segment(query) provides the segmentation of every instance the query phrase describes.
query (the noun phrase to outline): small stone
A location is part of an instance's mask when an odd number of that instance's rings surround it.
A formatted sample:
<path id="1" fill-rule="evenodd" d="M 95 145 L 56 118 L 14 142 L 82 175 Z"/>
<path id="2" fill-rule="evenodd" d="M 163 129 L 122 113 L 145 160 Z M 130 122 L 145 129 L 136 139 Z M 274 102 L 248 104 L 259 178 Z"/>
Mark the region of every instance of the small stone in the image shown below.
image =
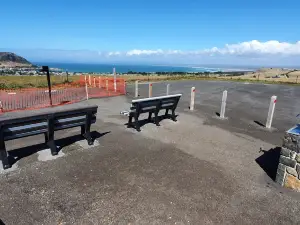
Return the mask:
<path id="1" fill-rule="evenodd" d="M 296 152 L 292 151 L 290 153 L 290 158 L 294 160 L 297 154 Z"/>
<path id="2" fill-rule="evenodd" d="M 281 150 L 281 155 L 288 157 L 290 157 L 291 151 L 288 149 L 284 147 L 282 147 Z"/>
<path id="3" fill-rule="evenodd" d="M 295 159 L 299 164 L 300 162 L 300 154 L 297 154 L 295 158 Z"/>
<path id="4" fill-rule="evenodd" d="M 286 172 L 298 178 L 298 174 L 296 170 L 296 169 L 288 167 L 287 167 L 286 171 L 288 171 Z"/>
<path id="5" fill-rule="evenodd" d="M 285 165 L 290 167 L 295 168 L 296 164 L 296 161 L 289 158 L 290 157 L 286 157 L 282 155 L 281 154 L 279 161 L 281 163 Z"/>

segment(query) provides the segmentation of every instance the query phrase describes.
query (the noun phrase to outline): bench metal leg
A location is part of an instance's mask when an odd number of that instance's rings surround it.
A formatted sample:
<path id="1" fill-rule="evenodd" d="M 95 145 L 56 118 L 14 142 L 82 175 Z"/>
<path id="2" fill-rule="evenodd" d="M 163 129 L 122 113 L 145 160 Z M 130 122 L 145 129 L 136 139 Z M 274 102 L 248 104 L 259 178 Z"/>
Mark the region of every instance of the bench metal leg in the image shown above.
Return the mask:
<path id="1" fill-rule="evenodd" d="M 47 145 L 50 149 L 53 156 L 58 154 L 58 152 L 57 148 L 55 144 L 54 137 L 54 122 L 53 115 L 48 118 L 48 124 L 47 141 Z M 46 139 L 46 136 L 45 137 Z"/>
<path id="2" fill-rule="evenodd" d="M 175 110 L 172 110 L 172 117 L 171 117 L 174 122 L 176 122 L 177 121 L 175 113 Z"/>
<path id="3" fill-rule="evenodd" d="M 47 146 L 50 148 L 51 152 L 51 153 L 53 156 L 58 154 L 58 151 L 55 143 L 54 140 L 50 140 L 47 142 Z"/>
<path id="4" fill-rule="evenodd" d="M 48 137 L 47 133 L 44 133 L 45 143 L 49 142 L 48 141 Z"/>
<path id="5" fill-rule="evenodd" d="M 158 113 L 155 113 L 155 122 L 156 126 L 160 126 L 159 122 Z"/>
<path id="6" fill-rule="evenodd" d="M 134 117 L 135 121 L 135 127 L 138 132 L 140 132 L 141 131 L 140 126 L 138 119 L 139 115 L 137 112 Z"/>
<path id="7" fill-rule="evenodd" d="M 133 127 L 132 126 L 132 122 L 133 116 L 131 113 L 129 116 L 128 125 L 127 123 L 127 128 Z"/>
<path id="8" fill-rule="evenodd" d="M 149 112 L 148 121 L 151 121 L 152 117 L 152 112 Z"/>
<path id="9" fill-rule="evenodd" d="M 93 145 L 93 141 L 89 130 L 88 132 L 87 132 L 83 135 L 86 140 L 87 140 L 88 144 L 89 145 Z"/>
<path id="10" fill-rule="evenodd" d="M 81 135 L 84 136 L 85 130 L 85 126 L 83 124 L 81 127 Z"/>
<path id="11" fill-rule="evenodd" d="M 165 116 L 168 116 L 169 109 L 166 109 Z"/>
<path id="12" fill-rule="evenodd" d="M 88 145 L 93 145 L 93 142 L 90 131 L 92 117 L 92 113 L 91 112 L 87 112 L 89 113 L 87 114 L 84 128 L 84 135 L 83 135 L 87 141 L 88 143 Z"/>
<path id="13" fill-rule="evenodd" d="M 2 140 L 0 143 L 0 158 L 2 162 L 3 168 L 3 169 L 7 169 L 11 167 L 11 164 L 10 166 L 8 155 L 6 150 L 4 141 Z"/>

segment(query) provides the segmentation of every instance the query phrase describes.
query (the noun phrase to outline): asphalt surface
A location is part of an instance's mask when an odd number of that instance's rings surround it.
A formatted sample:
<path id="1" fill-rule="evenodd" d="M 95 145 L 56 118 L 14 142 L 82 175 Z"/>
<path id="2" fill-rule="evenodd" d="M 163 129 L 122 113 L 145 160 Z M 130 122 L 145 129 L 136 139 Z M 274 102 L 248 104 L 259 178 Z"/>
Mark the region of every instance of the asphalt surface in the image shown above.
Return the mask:
<path id="1" fill-rule="evenodd" d="M 239 131 L 243 123 L 233 123 L 228 109 L 228 120 L 221 120 L 209 112 L 215 112 L 214 104 L 220 101 L 221 96 L 212 94 L 210 100 L 201 99 L 197 102 L 196 111 L 190 113 L 187 109 L 189 96 L 185 92 L 178 109 L 178 122 L 163 120 L 159 128 L 150 122 L 141 127 L 141 133 L 125 127 L 128 117 L 120 115 L 120 111 L 129 109 L 131 98 L 121 97 L 95 99 L 80 104 L 94 104 L 99 105 L 96 124 L 92 126 L 93 134 L 96 139 L 94 146 L 88 146 L 85 140 L 81 140 L 77 128 L 56 133 L 57 144 L 61 147 L 60 155 L 53 157 L 43 144 L 43 136 L 36 136 L 7 142 L 7 148 L 16 161 L 12 169 L 0 172 L 0 218 L 4 224 L 260 224 L 300 224 L 300 194 L 280 187 L 272 180 L 280 151 L 276 148 L 280 131 L 267 131 L 259 126 L 253 125 Z M 278 119 L 274 125 L 284 130 Z M 287 111 L 297 110 L 294 103 Z M 186 82 L 182 89 L 189 89 L 189 82 Z M 207 106 L 209 110 L 199 109 Z M 244 99 L 241 95 L 236 99 Z M 239 115 L 244 119 L 248 116 Z M 173 88 L 172 93 L 178 93 Z M 299 93 L 295 88 L 294 93 Z M 294 121 L 288 121 L 292 125 Z M 155 84 L 154 89 L 159 85 Z"/>
<path id="2" fill-rule="evenodd" d="M 153 96 L 166 95 L 166 85 L 170 83 L 170 94 L 183 93 L 180 103 L 180 110 L 187 110 L 189 106 L 191 87 L 196 87 L 195 108 L 194 116 L 195 115 L 208 117 L 207 124 L 218 126 L 233 132 L 246 134 L 277 145 L 281 145 L 281 138 L 283 133 L 300 121 L 296 117 L 300 112 L 300 90 L 299 86 L 283 85 L 273 85 L 267 84 L 218 81 L 170 81 L 172 82 L 153 83 Z M 264 126 L 266 122 L 270 101 L 272 95 L 278 96 L 272 125 L 272 129 L 265 129 Z M 229 119 L 224 121 L 216 120 L 218 118 L 217 113 L 220 113 L 222 94 L 224 90 L 228 91 L 225 116 Z M 148 97 L 148 83 L 139 84 L 139 93 L 140 97 Z M 127 85 L 127 91 L 129 96 L 134 96 L 134 85 Z"/>

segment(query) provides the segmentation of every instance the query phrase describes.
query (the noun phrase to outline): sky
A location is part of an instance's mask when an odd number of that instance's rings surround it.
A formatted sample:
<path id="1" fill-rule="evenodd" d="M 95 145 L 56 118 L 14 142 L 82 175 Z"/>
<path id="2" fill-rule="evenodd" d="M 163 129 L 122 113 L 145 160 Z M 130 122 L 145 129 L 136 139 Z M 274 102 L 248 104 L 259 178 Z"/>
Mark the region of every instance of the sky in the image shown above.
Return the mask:
<path id="1" fill-rule="evenodd" d="M 0 32 L 0 51 L 12 51 L 34 62 L 70 62 L 93 63 L 136 63 L 159 64 L 184 64 L 203 65 L 208 64 L 249 65 L 300 66 L 300 1 L 294 0 L 277 1 L 263 0 L 212 0 L 208 1 L 192 0 L 155 0 L 147 1 L 139 0 L 53 0 L 49 1 L 33 0 L 17 0 L 13 1 L 2 1 L 0 5 L 1 11 Z"/>

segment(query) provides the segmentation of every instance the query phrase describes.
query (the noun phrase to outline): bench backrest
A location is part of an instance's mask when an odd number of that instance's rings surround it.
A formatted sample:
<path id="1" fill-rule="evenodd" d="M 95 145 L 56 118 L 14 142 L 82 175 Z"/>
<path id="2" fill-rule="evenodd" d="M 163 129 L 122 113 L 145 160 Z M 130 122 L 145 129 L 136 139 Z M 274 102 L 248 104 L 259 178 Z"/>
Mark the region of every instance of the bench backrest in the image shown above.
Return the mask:
<path id="1" fill-rule="evenodd" d="M 175 109 L 177 106 L 179 100 L 182 95 L 183 94 L 175 94 L 177 95 L 172 95 L 164 96 L 149 98 L 140 99 L 132 100 L 132 105 L 131 110 L 136 110 L 140 113 L 146 112 L 163 109 Z"/>
<path id="2" fill-rule="evenodd" d="M 51 129 L 57 130 L 69 128 L 77 126 L 84 125 L 88 119 L 91 123 L 95 123 L 96 119 L 97 106 L 90 107 L 82 108 L 74 110 L 66 110 L 61 112 L 37 115 L 19 118 L 7 119 L 0 122 L 0 133 L 1 137 L 5 140 L 10 140 L 14 139 L 48 132 L 51 125 Z"/>

